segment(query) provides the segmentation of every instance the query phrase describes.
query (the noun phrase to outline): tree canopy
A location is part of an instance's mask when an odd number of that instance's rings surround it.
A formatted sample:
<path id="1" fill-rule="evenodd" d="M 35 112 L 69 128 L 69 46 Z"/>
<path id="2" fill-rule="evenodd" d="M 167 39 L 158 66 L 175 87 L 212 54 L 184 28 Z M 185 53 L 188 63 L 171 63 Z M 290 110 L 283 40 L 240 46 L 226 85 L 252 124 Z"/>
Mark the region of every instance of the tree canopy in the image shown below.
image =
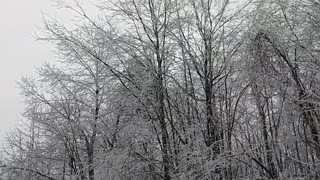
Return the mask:
<path id="1" fill-rule="evenodd" d="M 44 64 L 38 70 L 38 77 L 22 79 L 19 83 L 25 101 L 24 124 L 8 135 L 4 148 L 5 152 L 0 163 L 0 173 L 5 179 L 96 180 L 115 179 L 136 180 L 235 179 L 320 179 L 320 60 L 320 4 L 315 0 L 251 0 L 245 1 L 217 0 L 114 0 L 91 2 L 96 16 L 87 13 L 86 6 L 78 1 L 57 1 L 60 9 L 74 14 L 67 25 L 49 16 L 45 16 L 38 38 L 56 46 L 57 62 L 53 64 Z"/>

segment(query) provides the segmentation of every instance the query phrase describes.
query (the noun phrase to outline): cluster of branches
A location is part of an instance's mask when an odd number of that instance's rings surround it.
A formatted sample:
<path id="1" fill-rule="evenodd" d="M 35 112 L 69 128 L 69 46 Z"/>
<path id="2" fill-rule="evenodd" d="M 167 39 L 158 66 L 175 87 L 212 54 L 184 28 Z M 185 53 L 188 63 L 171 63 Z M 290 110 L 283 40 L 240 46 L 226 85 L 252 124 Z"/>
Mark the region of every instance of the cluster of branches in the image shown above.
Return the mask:
<path id="1" fill-rule="evenodd" d="M 43 179 L 58 180 L 77 179 L 81 180 L 108 179 L 165 179 L 258 179 L 299 178 L 320 179 L 320 111 L 319 77 L 320 5 L 315 1 L 262 0 L 234 2 L 222 0 L 118 0 L 97 3 L 95 7 L 99 12 L 99 18 L 90 17 L 80 2 L 59 2 L 59 6 L 74 13 L 73 25 L 69 27 L 52 18 L 46 17 L 40 39 L 54 44 L 60 61 L 53 65 L 47 64 L 38 69 L 39 78 L 22 78 L 20 85 L 26 101 L 25 124 L 9 135 L 0 168 L 3 176 L 9 179 Z"/>

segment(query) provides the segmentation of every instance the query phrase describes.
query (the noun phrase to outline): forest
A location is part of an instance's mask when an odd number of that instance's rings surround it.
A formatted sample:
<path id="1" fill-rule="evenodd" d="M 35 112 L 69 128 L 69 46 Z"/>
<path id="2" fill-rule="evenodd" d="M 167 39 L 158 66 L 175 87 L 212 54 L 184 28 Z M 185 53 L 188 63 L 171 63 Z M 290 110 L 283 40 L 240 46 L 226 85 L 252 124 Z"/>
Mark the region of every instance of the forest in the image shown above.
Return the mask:
<path id="1" fill-rule="evenodd" d="M 7 135 L 0 161 L 0 180 L 213 180 L 320 179 L 320 59 L 320 2 L 316 0 L 131 0 L 93 0 L 88 4 L 75 0 L 57 0 L 57 9 L 72 14 L 62 20 L 45 14 L 36 39 L 54 45 L 55 63 L 46 63 L 35 69 L 37 76 L 22 78 L 18 84 L 25 101 L 25 108 L 21 124 Z"/>

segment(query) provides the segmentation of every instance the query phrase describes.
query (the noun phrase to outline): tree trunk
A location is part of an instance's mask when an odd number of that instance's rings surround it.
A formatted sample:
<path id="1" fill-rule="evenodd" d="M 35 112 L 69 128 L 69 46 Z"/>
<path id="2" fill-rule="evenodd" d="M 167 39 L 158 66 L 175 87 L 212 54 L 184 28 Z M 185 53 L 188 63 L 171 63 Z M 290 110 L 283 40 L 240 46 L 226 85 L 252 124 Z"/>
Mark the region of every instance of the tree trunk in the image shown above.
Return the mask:
<path id="1" fill-rule="evenodd" d="M 275 166 L 273 162 L 273 157 L 272 153 L 273 153 L 270 147 L 268 136 L 268 132 L 266 120 L 266 116 L 260 94 L 261 94 L 260 90 L 258 88 L 257 84 L 253 84 L 252 86 L 252 90 L 254 94 L 257 108 L 258 109 L 258 113 L 262 127 L 262 134 L 264 141 L 264 147 L 266 152 L 266 156 L 267 164 L 269 170 L 268 174 L 270 175 L 270 178 L 274 178 L 273 179 L 278 177 L 278 174 L 276 170 Z"/>

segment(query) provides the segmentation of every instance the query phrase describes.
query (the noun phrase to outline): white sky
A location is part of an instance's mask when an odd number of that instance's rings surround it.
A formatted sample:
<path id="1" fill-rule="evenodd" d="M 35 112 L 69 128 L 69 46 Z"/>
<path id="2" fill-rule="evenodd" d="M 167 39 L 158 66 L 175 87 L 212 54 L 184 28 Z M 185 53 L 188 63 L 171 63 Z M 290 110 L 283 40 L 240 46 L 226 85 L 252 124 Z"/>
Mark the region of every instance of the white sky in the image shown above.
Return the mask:
<path id="1" fill-rule="evenodd" d="M 34 33 L 38 31 L 36 26 L 41 26 L 41 19 L 42 17 L 41 12 L 51 14 L 55 13 L 52 0 L 0 0 L 0 140 L 2 141 L 6 131 L 13 128 L 19 119 L 20 113 L 23 112 L 23 99 L 19 94 L 20 92 L 17 86 L 16 82 L 20 80 L 21 77 L 27 75 L 34 75 L 34 70 L 44 62 L 50 60 L 53 56 L 51 52 L 52 48 L 47 44 L 35 40 Z"/>

